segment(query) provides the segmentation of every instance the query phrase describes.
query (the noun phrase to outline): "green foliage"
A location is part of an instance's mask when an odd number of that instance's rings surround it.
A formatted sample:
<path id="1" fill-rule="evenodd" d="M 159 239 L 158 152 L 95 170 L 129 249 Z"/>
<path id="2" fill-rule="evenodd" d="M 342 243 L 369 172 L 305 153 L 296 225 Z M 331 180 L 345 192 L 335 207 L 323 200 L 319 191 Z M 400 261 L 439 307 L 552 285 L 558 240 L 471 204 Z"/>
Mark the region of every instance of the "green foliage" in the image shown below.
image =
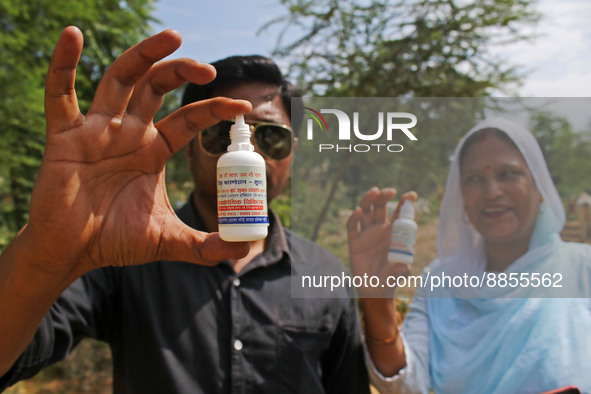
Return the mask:
<path id="1" fill-rule="evenodd" d="M 288 191 L 286 192 L 284 191 L 283 193 L 272 200 L 270 205 L 273 210 L 279 218 L 282 225 L 287 228 L 291 228 L 291 195 Z"/>
<path id="2" fill-rule="evenodd" d="M 373 97 L 409 95 L 425 97 L 487 96 L 492 89 L 501 88 L 519 79 L 515 68 L 491 56 L 488 51 L 491 46 L 526 38 L 521 32 L 523 26 L 537 21 L 538 15 L 532 10 L 532 0 L 474 0 L 461 2 L 450 0 L 321 0 L 312 2 L 308 0 L 280 0 L 288 10 L 288 14 L 270 22 L 261 29 L 278 24 L 283 25 L 283 30 L 278 39 L 277 56 L 286 58 L 291 65 L 288 73 L 308 93 L 337 97 L 362 96 Z"/>
<path id="3" fill-rule="evenodd" d="M 585 130 L 575 131 L 567 119 L 545 111 L 534 113 L 531 123 L 531 128 L 537 139 L 544 153 L 551 175 L 561 197 L 565 200 L 571 199 L 583 192 L 591 193 L 591 182 L 588 177 L 591 171 L 591 125 Z"/>
<path id="4" fill-rule="evenodd" d="M 17 230 L 27 222 L 28 203 L 34 180 L 42 157 L 45 125 L 43 104 L 45 76 L 53 48 L 63 28 L 69 25 L 77 25 L 85 36 L 85 46 L 79 64 L 76 81 L 79 103 L 83 112 L 88 110 L 100 77 L 117 56 L 149 33 L 148 22 L 153 20 L 150 14 L 154 0 L 84 0 L 80 1 L 58 0 L 5 0 L 0 3 L 0 78 L 0 124 L 4 125 L 0 144 L 0 250 Z"/>

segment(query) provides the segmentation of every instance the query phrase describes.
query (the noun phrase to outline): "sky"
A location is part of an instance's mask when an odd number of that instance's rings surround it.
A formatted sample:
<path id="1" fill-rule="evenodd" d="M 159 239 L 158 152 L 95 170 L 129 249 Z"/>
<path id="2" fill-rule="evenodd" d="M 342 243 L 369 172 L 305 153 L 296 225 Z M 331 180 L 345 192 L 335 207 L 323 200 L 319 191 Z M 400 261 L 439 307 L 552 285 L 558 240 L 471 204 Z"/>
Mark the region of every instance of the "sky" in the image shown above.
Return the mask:
<path id="1" fill-rule="evenodd" d="M 525 75 L 522 86 L 517 89 L 519 95 L 525 97 L 591 97 L 591 0 L 538 0 L 537 8 L 542 14 L 542 18 L 533 32 L 537 36 L 533 41 L 518 43 L 492 49 L 493 53 L 511 64 L 520 66 Z M 163 23 L 153 27 L 156 31 L 172 28 L 178 30 L 183 37 L 183 45 L 171 57 L 191 57 L 199 61 L 211 62 L 227 56 L 239 54 L 259 54 L 269 56 L 276 44 L 277 29 L 267 31 L 257 35 L 257 31 L 263 24 L 287 12 L 276 0 L 218 0 L 214 1 L 176 0 L 158 0 L 154 16 Z"/>

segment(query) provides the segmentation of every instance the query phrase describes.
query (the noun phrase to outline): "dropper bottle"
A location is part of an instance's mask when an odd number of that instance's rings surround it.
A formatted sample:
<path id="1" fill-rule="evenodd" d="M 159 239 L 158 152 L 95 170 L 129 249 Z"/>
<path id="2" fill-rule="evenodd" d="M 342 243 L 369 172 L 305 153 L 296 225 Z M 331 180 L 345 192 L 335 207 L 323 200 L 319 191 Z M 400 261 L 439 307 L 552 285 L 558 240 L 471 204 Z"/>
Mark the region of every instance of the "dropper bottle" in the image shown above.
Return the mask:
<path id="1" fill-rule="evenodd" d="M 231 144 L 227 147 L 228 152 L 223 154 L 217 161 L 217 187 L 218 221 L 219 234 L 222 240 L 232 242 L 261 240 L 267 236 L 269 222 L 268 217 L 266 183 L 265 162 L 262 156 L 254 151 L 254 147 L 250 142 L 251 134 L 249 125 L 245 123 L 243 115 L 237 115 L 230 131 Z"/>
<path id="2" fill-rule="evenodd" d="M 414 245 L 416 240 L 417 224 L 414 220 L 415 213 L 413 203 L 409 200 L 405 200 L 400 210 L 398 219 L 393 222 L 389 251 L 387 258 L 390 263 L 403 263 L 412 264 L 414 257 Z"/>

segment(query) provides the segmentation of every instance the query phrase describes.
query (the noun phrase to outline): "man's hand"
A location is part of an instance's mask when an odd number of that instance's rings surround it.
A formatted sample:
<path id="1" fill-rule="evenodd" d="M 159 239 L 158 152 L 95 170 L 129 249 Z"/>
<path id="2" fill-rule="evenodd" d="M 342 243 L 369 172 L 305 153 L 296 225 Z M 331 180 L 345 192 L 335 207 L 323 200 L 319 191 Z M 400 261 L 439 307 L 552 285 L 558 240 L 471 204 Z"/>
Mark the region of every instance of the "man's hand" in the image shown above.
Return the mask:
<path id="1" fill-rule="evenodd" d="M 80 114 L 74 86 L 76 68 L 82 48 L 82 34 L 76 27 L 68 27 L 63 32 L 55 48 L 47 76 L 45 104 L 47 125 L 46 148 L 39 175 L 32 194 L 29 225 L 19 235 L 32 261 L 38 261 L 42 270 L 77 277 L 95 268 L 110 265 L 124 266 L 158 260 L 179 260 L 204 264 L 214 264 L 223 259 L 243 257 L 249 249 L 246 243 L 224 243 L 217 235 L 198 232 L 186 226 L 175 216 L 166 195 L 164 170 L 166 161 L 193 138 L 197 132 L 218 122 L 250 111 L 250 104 L 245 101 L 217 98 L 193 104 L 182 108 L 154 125 L 153 118 L 162 103 L 164 94 L 183 85 L 187 81 L 204 84 L 216 77 L 214 67 L 185 58 L 155 63 L 170 54 L 180 46 L 181 38 L 176 31 L 168 30 L 147 39 L 126 51 L 109 68 L 101 80 L 90 109 L 86 115 Z"/>
<path id="2" fill-rule="evenodd" d="M 86 116 L 80 113 L 74 88 L 75 72 L 82 48 L 82 34 L 76 27 L 68 27 L 63 32 L 55 48 L 47 76 L 45 105 L 47 125 L 46 149 L 31 198 L 30 221 L 0 255 L 0 317 L 0 377 L 6 373 L 31 340 L 39 324 L 55 300 L 70 283 L 90 270 L 103 266 L 140 264 L 161 259 L 213 264 L 226 258 L 240 258 L 248 252 L 248 243 L 224 243 L 218 235 L 199 232 L 185 226 L 175 215 L 167 199 L 164 172 L 165 162 L 200 130 L 218 122 L 251 111 L 250 102 L 218 98 L 185 106 L 154 125 L 153 117 L 162 103 L 163 95 L 187 82 L 206 83 L 216 77 L 213 67 L 185 59 L 157 62 L 178 48 L 182 39 L 176 31 L 165 31 L 149 38 L 128 50 L 113 63 L 101 80 L 91 107 Z"/>

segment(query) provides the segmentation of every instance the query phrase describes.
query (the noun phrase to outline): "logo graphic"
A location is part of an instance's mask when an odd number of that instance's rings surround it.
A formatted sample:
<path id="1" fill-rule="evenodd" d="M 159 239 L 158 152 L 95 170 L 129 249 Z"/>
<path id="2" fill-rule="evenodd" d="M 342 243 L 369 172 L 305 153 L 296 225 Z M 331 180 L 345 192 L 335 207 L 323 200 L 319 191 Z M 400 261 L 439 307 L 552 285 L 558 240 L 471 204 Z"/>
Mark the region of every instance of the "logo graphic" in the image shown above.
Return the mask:
<path id="1" fill-rule="evenodd" d="M 320 113 L 313 109 L 308 107 L 304 107 L 306 111 L 305 112 L 314 119 L 322 131 L 322 126 L 323 124 L 325 129 L 327 131 L 328 131 L 328 127 L 326 121 L 322 115 Z M 312 128 L 313 124 L 311 123 L 312 119 L 308 119 L 308 128 L 307 126 L 308 133 L 307 137 L 309 141 L 310 140 L 312 139 Z M 320 119 L 323 123 L 321 125 Z"/>
<path id="2" fill-rule="evenodd" d="M 385 136 L 386 142 L 391 142 L 401 132 L 405 137 L 411 141 L 416 141 L 419 139 L 409 130 L 417 124 L 417 119 L 414 114 L 405 112 L 377 112 L 378 127 L 377 131 L 371 133 L 367 133 L 360 130 L 359 112 L 353 112 L 353 117 L 352 121 L 347 113 L 341 110 L 335 109 L 323 109 L 317 111 L 309 107 L 304 107 L 307 114 L 312 118 L 307 120 L 307 140 L 313 140 L 314 126 L 314 120 L 321 130 L 326 129 L 328 132 L 328 125 L 322 114 L 331 114 L 335 116 L 338 123 L 338 141 L 350 141 L 354 137 L 359 140 L 377 142 Z M 319 144 L 319 152 L 326 150 L 365 152 L 372 150 L 377 150 L 378 152 L 383 148 L 389 152 L 402 152 L 403 146 L 399 144 L 372 143 L 372 144 L 352 144 L 343 146 L 328 144 Z"/>

